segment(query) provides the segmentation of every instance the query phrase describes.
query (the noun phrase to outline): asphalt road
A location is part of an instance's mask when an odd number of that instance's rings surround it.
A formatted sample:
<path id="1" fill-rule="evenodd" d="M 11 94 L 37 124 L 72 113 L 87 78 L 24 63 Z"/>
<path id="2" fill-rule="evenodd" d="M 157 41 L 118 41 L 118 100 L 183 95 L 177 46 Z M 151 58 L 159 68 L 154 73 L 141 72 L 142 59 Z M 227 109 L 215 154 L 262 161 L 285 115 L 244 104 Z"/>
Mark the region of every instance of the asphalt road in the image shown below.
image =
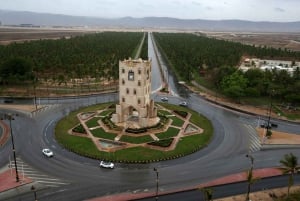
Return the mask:
<path id="1" fill-rule="evenodd" d="M 117 164 L 114 170 L 99 169 L 99 161 L 79 156 L 66 150 L 55 141 L 54 132 L 56 122 L 70 112 L 79 108 L 97 103 L 117 101 L 118 97 L 117 93 L 112 93 L 72 98 L 54 99 L 38 99 L 38 103 L 51 105 L 44 110 L 32 115 L 22 113 L 12 121 L 12 125 L 15 141 L 17 156 L 31 171 L 36 173 L 35 179 L 42 185 L 38 190 L 39 200 L 78 200 L 123 192 L 138 192 L 155 191 L 155 183 L 156 175 L 152 168 L 156 167 L 159 171 L 160 182 L 159 187 L 161 192 L 197 185 L 226 175 L 244 171 L 250 167 L 249 159 L 244 156 L 250 152 L 255 159 L 253 167 L 258 168 L 278 166 L 284 154 L 291 152 L 299 156 L 300 150 L 296 149 L 280 149 L 260 151 L 253 139 L 255 128 L 258 123 L 258 117 L 227 110 L 208 102 L 196 94 L 184 92 L 184 97 L 177 96 L 183 93 L 177 91 L 177 83 L 172 83 L 174 79 L 168 79 L 174 95 L 169 95 L 169 103 L 177 104 L 184 99 L 188 101 L 190 108 L 204 115 L 213 122 L 214 130 L 214 137 L 209 145 L 196 153 L 178 159 L 150 164 Z M 161 78 L 157 63 L 152 56 L 153 67 L 152 84 L 153 90 L 159 89 L 161 85 Z M 11 151 L 10 140 L 5 146 L 0 148 L 0 167 L 7 165 Z M 299 125 L 278 121 L 278 129 L 300 131 Z M 41 149 L 46 147 L 51 148 L 56 155 L 52 158 L 46 158 L 41 154 Z M 32 200 L 32 192 L 13 197 L 9 200 Z M 149 36 L 149 55 L 153 55 L 153 46 Z M 161 96 L 155 92 L 152 96 L 156 101 L 160 101 Z M 25 102 L 32 103 L 32 100 L 21 100 Z M 15 111 L 0 111 L 3 113 Z M 242 192 L 240 189 L 235 192 Z"/>

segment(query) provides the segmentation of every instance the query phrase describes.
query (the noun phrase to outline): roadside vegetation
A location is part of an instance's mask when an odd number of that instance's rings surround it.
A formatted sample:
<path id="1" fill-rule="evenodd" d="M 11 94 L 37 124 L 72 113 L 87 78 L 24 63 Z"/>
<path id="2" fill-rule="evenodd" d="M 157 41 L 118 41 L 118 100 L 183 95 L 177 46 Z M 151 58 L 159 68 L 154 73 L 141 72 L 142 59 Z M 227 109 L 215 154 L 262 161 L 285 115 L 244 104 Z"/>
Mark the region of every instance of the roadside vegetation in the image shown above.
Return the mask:
<path id="1" fill-rule="evenodd" d="M 207 146 L 212 138 L 213 132 L 213 127 L 209 120 L 203 116 L 189 109 L 174 105 L 163 104 L 164 107 L 172 111 L 172 110 L 187 112 L 192 114 L 191 118 L 191 122 L 205 130 L 202 134 L 188 135 L 181 138 L 174 150 L 168 151 L 162 151 L 141 146 L 135 147 L 126 147 L 118 151 L 112 152 L 99 151 L 90 138 L 83 136 L 71 135 L 67 132 L 72 128 L 81 128 L 77 130 L 84 132 L 79 124 L 80 125 L 76 115 L 83 112 L 88 113 L 104 109 L 111 110 L 109 106 L 113 104 L 109 103 L 107 104 L 103 104 L 91 106 L 86 108 L 80 109 L 71 113 L 58 122 L 55 129 L 55 136 L 57 141 L 63 146 L 71 151 L 90 158 L 101 159 L 120 162 L 135 163 L 146 163 L 163 160 L 167 160 L 184 156 L 193 153 L 206 146 Z M 160 147 L 162 148 L 170 146 L 173 140 L 173 137 L 177 136 L 179 132 L 179 128 L 170 127 L 167 131 L 155 134 L 159 140 L 157 141 L 153 140 L 150 135 L 142 135 L 136 134 L 136 136 L 123 135 L 117 143 L 129 143 L 138 145 L 145 143 L 149 145 Z M 117 134 L 113 133 L 107 133 L 101 128 L 96 128 L 91 130 L 90 130 L 93 135 L 102 139 L 114 141 Z M 89 128 L 94 128 L 100 117 L 96 116 L 85 122 Z"/>
<path id="2" fill-rule="evenodd" d="M 254 57 L 265 59 L 287 59 L 295 62 L 300 60 L 300 52 L 295 52 L 285 49 L 280 49 L 270 48 L 265 46 L 261 47 L 257 47 L 223 40 L 219 40 L 194 34 L 172 33 L 154 33 L 155 40 L 165 60 L 180 81 L 184 81 L 188 83 L 195 81 L 199 84 L 208 88 L 239 103 L 250 103 L 254 102 L 261 105 L 269 104 L 271 98 L 282 110 L 288 107 L 296 109 L 299 105 L 300 101 L 300 95 L 299 91 L 300 83 L 300 69 L 296 70 L 293 76 L 286 71 L 278 71 L 274 70 L 270 71 L 262 71 L 258 69 L 251 69 L 245 72 L 240 71 L 237 68 L 243 56 Z"/>

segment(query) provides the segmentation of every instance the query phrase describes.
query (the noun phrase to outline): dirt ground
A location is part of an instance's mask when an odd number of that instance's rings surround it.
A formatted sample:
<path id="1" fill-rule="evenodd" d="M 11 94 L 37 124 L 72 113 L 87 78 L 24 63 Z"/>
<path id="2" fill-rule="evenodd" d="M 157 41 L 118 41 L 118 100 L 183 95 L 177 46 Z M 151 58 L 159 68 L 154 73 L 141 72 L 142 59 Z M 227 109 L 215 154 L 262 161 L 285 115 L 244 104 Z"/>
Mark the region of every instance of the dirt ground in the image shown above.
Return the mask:
<path id="1" fill-rule="evenodd" d="M 279 197 L 285 196 L 287 193 L 287 188 L 276 188 L 278 189 L 274 189 L 268 190 L 268 189 L 261 191 L 253 193 L 250 193 L 250 197 L 251 201 L 274 201 L 274 198 Z M 245 194 L 241 195 L 237 195 L 235 196 L 218 199 L 214 199 L 214 201 L 244 201 L 246 196 Z M 291 193 L 293 192 L 300 191 L 300 186 L 293 186 L 290 191 Z"/>
<path id="2" fill-rule="evenodd" d="M 265 46 L 284 49 L 286 48 L 287 49 L 296 51 L 300 51 L 300 33 L 254 33 L 222 32 L 207 32 L 209 33 L 205 33 L 210 37 L 219 39 L 232 41 L 236 42 L 240 42 L 244 44 L 259 46 Z"/>

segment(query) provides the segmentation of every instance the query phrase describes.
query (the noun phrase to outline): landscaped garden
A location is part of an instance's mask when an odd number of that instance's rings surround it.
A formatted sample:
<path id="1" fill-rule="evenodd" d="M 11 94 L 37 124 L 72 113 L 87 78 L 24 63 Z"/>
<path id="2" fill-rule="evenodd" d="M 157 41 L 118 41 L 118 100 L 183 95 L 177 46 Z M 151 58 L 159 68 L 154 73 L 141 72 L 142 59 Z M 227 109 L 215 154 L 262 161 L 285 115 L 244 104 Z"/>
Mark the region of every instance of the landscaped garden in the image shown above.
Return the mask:
<path id="1" fill-rule="evenodd" d="M 109 103 L 92 106 L 77 110 L 65 117 L 56 125 L 55 134 L 57 141 L 63 146 L 71 151 L 84 156 L 97 159 L 114 161 L 118 162 L 135 163 L 147 163 L 156 161 L 173 159 L 193 153 L 206 146 L 211 140 L 213 133 L 213 128 L 209 120 L 196 112 L 186 108 L 174 105 L 164 103 L 160 103 L 158 112 L 161 120 L 158 124 L 153 127 L 146 129 L 140 133 L 129 133 L 123 128 L 114 124 L 110 121 L 110 117 L 114 110 L 115 104 Z"/>

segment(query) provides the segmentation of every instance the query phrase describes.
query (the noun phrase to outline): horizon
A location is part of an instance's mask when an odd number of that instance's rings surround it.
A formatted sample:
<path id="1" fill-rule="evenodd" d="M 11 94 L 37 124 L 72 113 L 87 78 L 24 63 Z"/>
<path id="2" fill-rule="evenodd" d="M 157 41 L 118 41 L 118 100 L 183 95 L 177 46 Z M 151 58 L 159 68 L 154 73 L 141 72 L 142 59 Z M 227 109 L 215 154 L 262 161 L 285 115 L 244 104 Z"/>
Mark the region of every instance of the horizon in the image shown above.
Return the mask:
<path id="1" fill-rule="evenodd" d="M 90 18 L 109 19 L 113 20 L 114 19 L 131 18 L 135 19 L 152 18 L 164 18 L 182 20 L 193 20 L 220 21 L 245 21 L 258 23 L 263 22 L 269 23 L 267 22 L 274 23 L 289 23 L 300 22 L 300 20 L 294 21 L 266 21 L 260 20 L 262 21 L 247 20 L 234 18 L 232 19 L 212 19 L 194 18 L 183 18 L 164 16 L 149 16 L 139 17 L 129 16 L 111 17 L 102 17 L 92 16 L 74 15 L 55 13 L 44 12 L 40 12 L 21 10 L 4 9 L 0 9 L 0 11 L 9 12 L 20 12 L 37 14 L 54 15 L 64 16 L 73 17 L 81 17 Z M 0 20 L 1 22 L 1 18 Z"/>
<path id="2" fill-rule="evenodd" d="M 88 0 L 84 2 L 77 0 L 54 0 L 50 1 L 44 0 L 27 0 L 26 2 L 22 0 L 15 0 L 7 1 L 1 0 L 1 9 L 5 10 L 29 12 L 61 15 L 81 17 L 102 18 L 112 19 L 121 18 L 128 16 L 134 18 L 157 17 L 175 18 L 185 20 L 194 20 L 198 19 L 207 20 L 237 20 L 259 22 L 296 22 L 300 21 L 300 16 L 298 13 L 298 9 L 300 6 L 300 1 L 296 0 L 288 0 L 284 1 L 278 0 L 247 0 L 243 1 L 237 0 L 225 0 L 221 2 L 218 0 L 166 0 L 162 1 L 158 0 L 133 0 L 126 2 L 119 0 Z"/>

